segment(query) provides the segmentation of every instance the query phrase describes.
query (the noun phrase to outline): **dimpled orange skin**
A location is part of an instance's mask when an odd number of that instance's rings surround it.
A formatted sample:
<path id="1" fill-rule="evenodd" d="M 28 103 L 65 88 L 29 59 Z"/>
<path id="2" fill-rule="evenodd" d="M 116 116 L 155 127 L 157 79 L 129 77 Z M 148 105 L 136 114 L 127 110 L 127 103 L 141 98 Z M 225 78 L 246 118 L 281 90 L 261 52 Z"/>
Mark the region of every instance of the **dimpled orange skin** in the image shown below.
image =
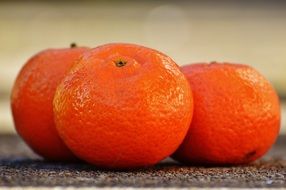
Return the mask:
<path id="1" fill-rule="evenodd" d="M 264 77 L 251 67 L 245 65 L 222 63 L 212 63 L 210 64 L 195 64 L 184 66 L 181 69 L 186 76 L 190 84 L 193 91 L 194 101 L 194 114 L 190 129 L 183 143 L 173 156 L 176 159 L 182 162 L 192 164 L 215 164 L 219 165 L 232 164 L 243 164 L 248 163 L 257 159 L 264 155 L 270 148 L 275 141 L 279 132 L 280 124 L 280 109 L 278 96 L 272 86 Z"/>
<path id="2" fill-rule="evenodd" d="M 191 90 L 188 82 L 175 63 L 167 56 L 157 51 L 137 45 L 117 43 L 104 45 L 85 53 L 81 60 L 64 79 L 57 89 L 54 101 L 54 111 L 58 132 L 69 148 L 80 158 L 101 168 L 129 169 L 153 165 L 172 154 L 179 146 L 187 132 L 192 116 L 192 110 L 193 104 Z"/>
<path id="3" fill-rule="evenodd" d="M 69 48 L 65 49 L 50 49 L 40 52 L 29 60 L 20 71 L 14 85 L 11 96 L 11 104 L 12 112 L 16 129 L 19 134 L 30 147 L 38 154 L 49 160 L 73 160 L 76 158 L 67 148 L 59 137 L 55 127 L 53 115 L 53 109 L 52 102 L 55 91 L 58 84 L 76 60 L 88 48 Z"/>

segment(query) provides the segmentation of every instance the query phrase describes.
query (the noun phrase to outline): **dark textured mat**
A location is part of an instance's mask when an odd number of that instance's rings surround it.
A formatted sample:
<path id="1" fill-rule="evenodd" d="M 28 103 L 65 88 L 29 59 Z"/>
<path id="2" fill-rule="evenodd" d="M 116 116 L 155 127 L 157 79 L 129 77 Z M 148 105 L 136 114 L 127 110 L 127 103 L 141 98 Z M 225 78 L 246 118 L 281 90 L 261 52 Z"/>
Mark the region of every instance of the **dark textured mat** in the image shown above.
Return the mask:
<path id="1" fill-rule="evenodd" d="M 154 167 L 132 171 L 106 171 L 100 170 L 90 165 L 82 163 L 55 163 L 43 161 L 31 152 L 18 137 L 10 135 L 0 135 L 0 186 L 64 186 L 87 187 L 91 186 L 104 187 L 106 186 L 127 187 L 286 187 L 286 136 L 281 136 L 278 140 L 276 144 L 268 154 L 261 160 L 246 166 L 226 167 L 205 167 L 183 166 L 168 160 Z"/>

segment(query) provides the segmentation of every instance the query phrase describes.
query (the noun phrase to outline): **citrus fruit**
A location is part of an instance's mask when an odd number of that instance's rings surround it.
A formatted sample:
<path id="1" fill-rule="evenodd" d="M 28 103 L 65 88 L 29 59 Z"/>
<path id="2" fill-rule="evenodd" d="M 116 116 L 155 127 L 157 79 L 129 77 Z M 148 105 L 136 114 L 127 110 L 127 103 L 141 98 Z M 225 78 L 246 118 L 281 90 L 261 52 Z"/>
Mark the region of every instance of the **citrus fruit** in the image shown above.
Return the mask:
<path id="1" fill-rule="evenodd" d="M 55 120 L 58 132 L 68 147 L 80 158 L 101 168 L 112 168 L 116 169 L 141 167 L 153 165 L 173 153 L 179 146 L 187 132 L 192 116 L 192 96 L 190 87 L 185 77 L 173 60 L 167 56 L 155 50 L 138 45 L 117 43 L 100 46 L 85 53 L 81 59 L 65 77 L 57 89 L 54 99 L 54 108 Z"/>
<path id="2" fill-rule="evenodd" d="M 186 138 L 173 157 L 181 162 L 195 164 L 242 164 L 251 162 L 259 158 L 267 152 L 274 142 L 279 132 L 280 124 L 280 109 L 278 96 L 269 82 L 259 73 L 254 69 L 247 65 L 223 63 L 202 64 L 188 65 L 180 68 L 186 76 L 190 84 L 193 91 L 194 103 L 194 113 L 192 122 Z"/>
<path id="3" fill-rule="evenodd" d="M 11 99 L 11 105 L 13 117 L 16 129 L 19 134 L 30 147 L 37 153 L 47 159 L 52 160 L 68 160 L 76 158 L 73 155 L 64 144 L 58 135 L 54 123 L 52 102 L 55 91 L 58 84 L 76 60 L 88 48 L 78 48 L 57 49 L 49 49 L 41 52 L 32 57 L 24 66 L 18 75 L 12 90 Z"/>

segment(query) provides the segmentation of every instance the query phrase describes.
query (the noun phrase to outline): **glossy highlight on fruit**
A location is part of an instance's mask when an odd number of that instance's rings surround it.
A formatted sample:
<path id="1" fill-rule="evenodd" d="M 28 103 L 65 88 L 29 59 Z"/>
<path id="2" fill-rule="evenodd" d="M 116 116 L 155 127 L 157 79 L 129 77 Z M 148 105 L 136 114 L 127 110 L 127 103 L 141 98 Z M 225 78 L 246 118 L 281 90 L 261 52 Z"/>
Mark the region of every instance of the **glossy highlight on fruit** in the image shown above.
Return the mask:
<path id="1" fill-rule="evenodd" d="M 248 163 L 257 159 L 264 155 L 270 148 L 273 144 L 279 132 L 280 124 L 280 109 L 278 96 L 272 86 L 262 75 L 252 68 L 246 65 L 225 63 L 216 63 L 206 64 L 202 63 L 183 66 L 181 69 L 186 76 L 192 88 L 194 100 L 194 113 L 192 122 L 186 138 L 180 147 L 173 156 L 175 159 L 187 164 L 216 164 L 220 165 L 233 164 L 241 164 Z"/>
<path id="2" fill-rule="evenodd" d="M 37 153 L 46 159 L 59 161 L 68 160 L 74 160 L 75 156 L 71 153 L 59 137 L 55 127 L 53 113 L 53 108 L 52 103 L 55 91 L 58 84 L 63 78 L 64 76 L 84 51 L 85 51 L 89 48 L 72 47 L 74 48 L 56 49 L 48 49 L 41 52 L 32 57 L 24 66 L 18 75 L 13 87 L 11 97 L 11 105 L 13 117 L 16 129 L 19 134 L 30 147 Z"/>
<path id="3" fill-rule="evenodd" d="M 167 157 L 177 149 L 186 134 L 191 121 L 193 103 L 191 89 L 185 77 L 173 60 L 167 56 L 155 50 L 138 45 L 118 43 L 103 45 L 85 53 L 77 65 L 66 76 L 57 89 L 54 101 L 54 110 L 57 129 L 60 135 L 68 147 L 80 158 L 99 167 L 116 169 L 144 167 L 152 165 Z"/>

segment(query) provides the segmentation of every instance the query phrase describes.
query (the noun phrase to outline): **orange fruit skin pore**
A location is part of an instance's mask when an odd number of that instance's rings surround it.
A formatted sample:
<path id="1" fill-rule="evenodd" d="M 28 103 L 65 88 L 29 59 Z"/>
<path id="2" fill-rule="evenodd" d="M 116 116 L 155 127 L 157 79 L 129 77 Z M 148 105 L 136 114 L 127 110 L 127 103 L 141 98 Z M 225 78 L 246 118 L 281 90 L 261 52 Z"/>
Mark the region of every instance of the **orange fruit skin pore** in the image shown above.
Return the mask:
<path id="1" fill-rule="evenodd" d="M 180 147 L 173 156 L 175 159 L 184 163 L 195 164 L 214 164 L 218 165 L 227 164 L 241 164 L 248 163 L 257 159 L 264 155 L 270 148 L 275 141 L 279 132 L 280 124 L 280 109 L 278 96 L 272 86 L 264 77 L 251 67 L 239 64 L 218 63 L 203 64 L 184 65 L 181 69 L 187 78 L 192 88 L 194 100 L 194 113 L 192 122 L 186 138 Z"/>
<path id="2" fill-rule="evenodd" d="M 64 144 L 58 135 L 55 126 L 53 114 L 53 107 L 52 103 L 56 88 L 58 84 L 73 64 L 87 48 L 69 48 L 65 49 L 50 49 L 40 52 L 29 60 L 23 67 L 18 75 L 13 87 L 11 97 L 11 105 L 14 122 L 17 131 L 24 140 L 36 153 L 49 160 L 74 160 L 75 157 Z"/>
<path id="3" fill-rule="evenodd" d="M 57 129 L 62 138 L 73 153 L 82 159 L 101 168 L 128 169 L 149 166 L 154 164 L 167 157 L 175 151 L 184 139 L 191 121 L 193 104 L 191 90 L 187 80 L 176 64 L 167 56 L 157 51 L 141 46 L 130 44 L 118 44 L 103 45 L 85 53 L 80 61 L 63 80 L 57 89 L 54 101 L 54 110 Z"/>

